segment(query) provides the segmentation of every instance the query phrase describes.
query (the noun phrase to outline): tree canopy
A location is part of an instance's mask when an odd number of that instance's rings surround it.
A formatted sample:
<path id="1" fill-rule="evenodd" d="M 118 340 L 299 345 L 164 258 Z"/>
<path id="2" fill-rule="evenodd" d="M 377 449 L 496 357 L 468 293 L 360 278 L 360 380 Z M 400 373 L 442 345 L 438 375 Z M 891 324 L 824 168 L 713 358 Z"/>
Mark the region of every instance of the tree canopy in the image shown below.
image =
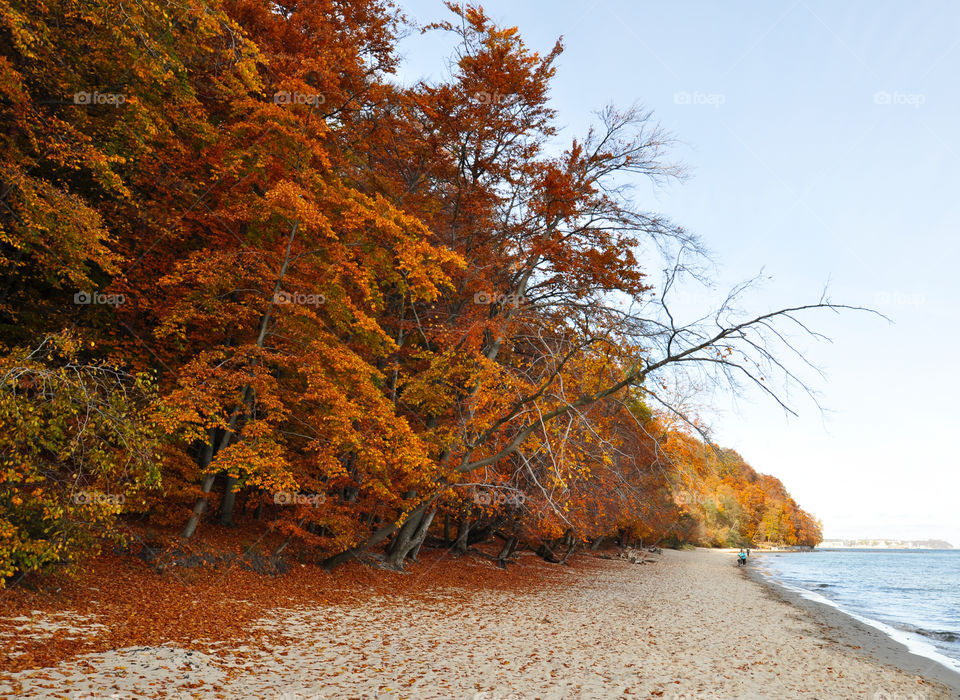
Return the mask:
<path id="1" fill-rule="evenodd" d="M 193 536 L 196 530 L 258 517 L 327 567 L 381 549 L 390 565 L 401 567 L 431 534 L 463 548 L 479 538 L 502 537 L 504 561 L 520 541 L 553 548 L 612 538 L 738 546 L 745 543 L 817 544 L 821 529 L 774 478 L 758 474 L 737 455 L 700 437 L 697 418 L 670 398 L 665 386 L 693 366 L 712 382 L 751 383 L 781 402 L 773 380 L 797 381 L 781 351 L 794 350 L 783 325 L 804 330 L 803 314 L 837 307 L 825 299 L 751 317 L 737 314 L 733 299 L 692 325 L 678 326 L 667 301 L 702 250 L 696 236 L 637 202 L 630 183 L 682 179 L 684 170 L 668 161 L 669 136 L 640 108 L 600 110 L 595 128 L 563 145 L 548 97 L 562 43 L 543 55 L 527 47 L 516 28 L 498 26 L 477 6 L 447 5 L 454 18 L 421 28 L 457 37 L 448 79 L 402 85 L 395 79 L 398 37 L 412 28 L 388 0 L 215 0 L 202 4 L 0 0 L 0 142 L 4 167 L 0 183 L 0 571 L 6 578 L 74 559 L 134 518 Z M 670 261 L 673 272 L 659 286 L 640 262 L 654 258 Z"/>

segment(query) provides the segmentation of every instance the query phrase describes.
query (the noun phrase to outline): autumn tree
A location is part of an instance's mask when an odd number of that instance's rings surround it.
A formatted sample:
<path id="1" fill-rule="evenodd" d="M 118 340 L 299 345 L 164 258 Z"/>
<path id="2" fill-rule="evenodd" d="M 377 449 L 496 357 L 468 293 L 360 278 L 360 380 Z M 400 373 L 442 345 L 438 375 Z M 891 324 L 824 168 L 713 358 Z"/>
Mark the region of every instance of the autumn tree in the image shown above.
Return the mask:
<path id="1" fill-rule="evenodd" d="M 58 564 L 74 563 L 80 555 L 96 550 L 103 537 L 122 540 L 126 532 L 116 524 L 120 513 L 143 510 L 145 492 L 158 486 L 160 478 L 158 453 L 159 435 L 154 418 L 157 408 L 149 375 L 134 376 L 109 365 L 86 359 L 88 349 L 74 337 L 64 335 L 45 339 L 36 349 L 16 350 L 0 359 L 0 587 L 5 579 Z"/>
<path id="2" fill-rule="evenodd" d="M 432 529 L 457 548 L 500 537 L 502 565 L 522 540 L 553 560 L 602 539 L 753 538 L 768 531 L 800 543 L 817 538 L 818 527 L 784 492 L 714 445 L 694 414 L 666 388 L 753 384 L 783 404 L 775 379 L 798 383 L 787 357 L 797 349 L 784 327 L 807 330 L 802 314 L 837 307 L 826 300 L 751 316 L 739 312 L 740 287 L 716 310 L 691 323 L 679 322 L 671 297 L 686 278 L 696 277 L 703 252 L 695 236 L 641 205 L 631 184 L 669 182 L 684 173 L 665 158 L 670 139 L 643 109 L 604 108 L 588 133 L 561 144 L 549 93 L 562 43 L 541 54 L 527 47 L 516 28 L 498 26 L 478 7 L 447 3 L 454 20 L 428 25 L 423 32 L 452 34 L 458 41 L 447 80 L 400 85 L 394 78 L 397 39 L 408 28 L 394 6 L 382 0 L 220 0 L 199 7 L 62 0 L 38 4 L 0 1 L 4 175 L 0 177 L 0 354 L 12 377 L 2 406 L 8 421 L 32 420 L 30 431 L 69 434 L 80 381 L 100 411 L 121 421 L 126 451 L 95 421 L 86 433 L 104 445 L 93 471 L 104 488 L 164 487 L 140 504 L 154 523 L 183 523 L 182 536 L 192 537 L 206 517 L 231 527 L 248 504 L 276 530 L 333 566 L 378 549 L 394 568 L 415 557 Z M 35 475 L 67 473 L 76 457 L 67 450 L 54 468 L 53 442 L 5 477 L 34 500 L 7 504 L 24 553 L 38 536 L 22 519 L 45 495 Z M 69 351 L 33 355 L 69 327 Z M 676 495 L 720 493 L 711 512 Z M 668 272 L 659 284 L 646 273 L 662 260 Z M 41 543 L 16 568 L 43 559 Z M 53 377 L 64 381 L 61 394 L 43 388 Z M 28 447 L 10 437 L 10 455 Z M 127 391 L 129 414 L 115 403 Z"/>

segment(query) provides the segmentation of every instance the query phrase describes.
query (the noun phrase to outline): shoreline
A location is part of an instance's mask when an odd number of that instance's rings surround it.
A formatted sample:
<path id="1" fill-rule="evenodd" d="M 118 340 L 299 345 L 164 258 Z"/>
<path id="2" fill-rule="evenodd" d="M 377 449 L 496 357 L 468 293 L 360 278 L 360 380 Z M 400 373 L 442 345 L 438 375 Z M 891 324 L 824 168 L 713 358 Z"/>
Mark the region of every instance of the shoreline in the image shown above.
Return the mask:
<path id="1" fill-rule="evenodd" d="M 933 680 L 946 686 L 952 697 L 960 698 L 960 673 L 946 666 L 936 659 L 914 652 L 904 643 L 896 639 L 883 630 L 860 619 L 840 607 L 809 598 L 775 580 L 757 567 L 748 565 L 745 570 L 746 576 L 759 585 L 772 596 L 804 611 L 813 617 L 822 627 L 825 636 L 840 645 L 879 663 L 894 667 L 904 672 Z"/>
<path id="2" fill-rule="evenodd" d="M 468 556 L 452 563 L 459 575 L 437 585 L 426 585 L 434 562 L 411 568 L 408 574 L 390 574 L 388 589 L 325 601 L 326 592 L 291 597 L 286 604 L 260 605 L 245 629 L 217 642 L 175 642 L 167 632 L 149 642 L 75 656 L 54 666 L 31 667 L 21 673 L 0 673 L 0 696 L 47 697 L 57 693 L 67 697 L 244 697 L 313 700 L 321 698 L 518 700 L 614 697 L 659 697 L 673 700 L 859 698 L 878 700 L 936 700 L 957 696 L 949 684 L 924 668 L 911 669 L 904 649 L 892 657 L 870 656 L 864 644 L 852 637 L 850 617 L 825 618 L 813 608 L 778 595 L 776 589 L 739 570 L 731 553 L 702 550 L 664 551 L 654 563 L 641 565 L 582 554 L 571 566 L 544 565 L 533 553 L 524 552 L 508 575 L 486 560 Z M 94 615 L 76 630 L 94 636 L 118 620 Z M 38 637 L 44 633 L 42 618 L 23 625 L 20 636 Z M 318 574 L 304 567 L 294 574 L 311 580 Z M 326 585 L 332 590 L 348 581 L 332 576 Z M 521 582 L 535 576 L 538 586 Z M 70 621 L 70 610 L 56 612 Z"/>

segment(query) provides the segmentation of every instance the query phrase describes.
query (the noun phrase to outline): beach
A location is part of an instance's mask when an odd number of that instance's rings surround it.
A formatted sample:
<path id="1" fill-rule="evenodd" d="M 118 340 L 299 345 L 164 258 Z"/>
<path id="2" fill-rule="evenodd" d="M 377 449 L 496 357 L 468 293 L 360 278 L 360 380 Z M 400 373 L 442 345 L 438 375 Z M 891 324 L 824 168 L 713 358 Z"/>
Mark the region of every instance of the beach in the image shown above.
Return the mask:
<path id="1" fill-rule="evenodd" d="M 54 667 L 28 670 L 0 678 L 0 696 L 36 697 L 472 698 L 477 699 L 650 697 L 679 698 L 956 698 L 953 677 L 843 614 L 788 597 L 756 579 L 751 567 L 740 569 L 729 551 L 667 551 L 646 565 L 580 555 L 573 566 L 553 566 L 550 584 L 526 591 L 447 586 L 429 589 L 415 599 L 378 594 L 332 605 L 296 605 L 268 610 L 250 626 L 251 639 L 215 644 L 130 648 L 75 657 Z M 38 623 L 25 623 L 22 634 L 39 633 Z M 534 555 L 524 554 L 518 567 L 533 566 Z M 96 635 L 95 619 L 80 627 Z M 413 567 L 407 577 L 427 574 Z"/>

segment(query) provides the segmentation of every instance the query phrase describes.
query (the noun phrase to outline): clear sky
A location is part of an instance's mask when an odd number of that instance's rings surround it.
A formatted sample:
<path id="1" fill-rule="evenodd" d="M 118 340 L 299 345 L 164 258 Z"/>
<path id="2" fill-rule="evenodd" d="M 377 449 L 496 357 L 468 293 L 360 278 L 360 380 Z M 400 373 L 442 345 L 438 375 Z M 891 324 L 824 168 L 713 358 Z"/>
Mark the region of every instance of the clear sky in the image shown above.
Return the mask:
<path id="1" fill-rule="evenodd" d="M 519 27 L 528 46 L 546 53 L 561 34 L 566 46 L 551 95 L 567 140 L 584 132 L 602 106 L 643 103 L 678 140 L 674 158 L 689 166 L 692 177 L 684 183 L 637 193 L 639 205 L 663 213 L 702 237 L 718 263 L 721 288 L 764 271 L 772 277 L 753 298 L 758 309 L 816 299 L 828 280 L 833 301 L 870 306 L 892 318 L 893 324 L 865 315 L 826 316 L 815 323 L 834 343 L 808 346 L 808 356 L 828 373 L 817 385 L 826 414 L 798 396 L 799 418 L 790 418 L 762 397 L 716 398 L 712 423 L 717 441 L 738 450 L 757 470 L 780 477 L 801 506 L 823 519 L 826 537 L 944 538 L 960 547 L 960 460 L 953 442 L 960 433 L 955 412 L 960 380 L 956 364 L 960 299 L 960 90 L 960 6 L 952 0 L 891 1 L 763 0 L 716 2 L 621 0 L 490 0 L 482 6 L 497 22 Z M 405 39 L 403 80 L 444 77 L 447 43 L 434 33 Z M 441 0 L 400 0 L 399 5 L 410 18 L 423 23 L 448 17 Z"/>

